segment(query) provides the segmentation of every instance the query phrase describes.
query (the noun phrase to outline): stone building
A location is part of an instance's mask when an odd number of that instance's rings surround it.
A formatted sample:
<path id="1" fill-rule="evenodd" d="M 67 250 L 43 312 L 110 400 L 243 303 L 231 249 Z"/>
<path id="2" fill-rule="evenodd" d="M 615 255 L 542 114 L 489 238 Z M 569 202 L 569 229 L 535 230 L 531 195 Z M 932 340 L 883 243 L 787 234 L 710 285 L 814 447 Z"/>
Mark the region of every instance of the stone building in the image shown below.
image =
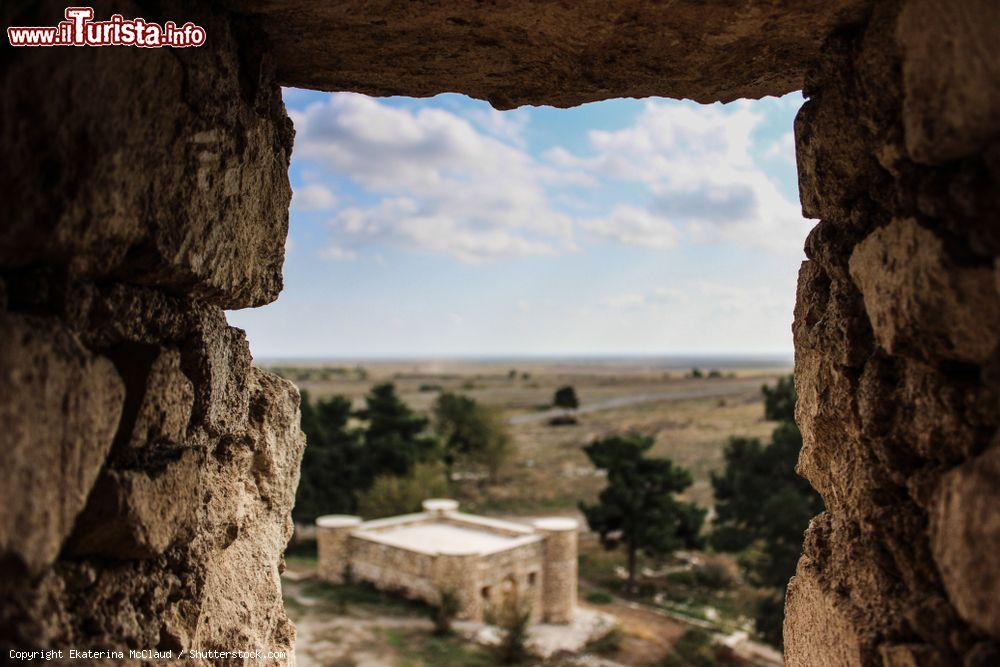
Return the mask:
<path id="1" fill-rule="evenodd" d="M 431 499 L 423 502 L 423 512 L 364 522 L 357 516 L 327 515 L 316 519 L 319 556 L 318 573 L 326 581 L 340 582 L 348 578 L 434 604 L 444 590 L 452 590 L 459 600 L 459 619 L 482 620 L 493 609 L 510 599 L 530 606 L 534 619 L 550 623 L 570 623 L 577 601 L 577 521 L 570 518 L 550 518 L 535 520 L 531 526 L 458 512 L 458 502 L 447 499 Z"/>

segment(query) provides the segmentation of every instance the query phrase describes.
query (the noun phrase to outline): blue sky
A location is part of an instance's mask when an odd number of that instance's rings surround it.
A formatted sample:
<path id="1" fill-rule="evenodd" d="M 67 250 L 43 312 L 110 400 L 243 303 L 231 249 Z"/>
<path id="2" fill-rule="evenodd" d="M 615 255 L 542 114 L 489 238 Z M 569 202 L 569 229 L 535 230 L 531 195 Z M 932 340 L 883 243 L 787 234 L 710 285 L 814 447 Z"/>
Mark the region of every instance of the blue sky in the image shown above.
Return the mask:
<path id="1" fill-rule="evenodd" d="M 256 357 L 463 357 L 468 356 L 789 353 L 796 274 L 811 221 L 802 219 L 797 196 L 791 123 L 802 101 L 800 94 L 713 106 L 661 99 L 605 101 L 568 109 L 529 107 L 498 113 L 486 103 L 450 93 L 427 99 L 381 98 L 285 89 L 285 102 L 297 131 L 290 173 L 293 192 L 283 291 L 278 301 L 265 307 L 228 313 L 231 324 L 245 329 Z"/>

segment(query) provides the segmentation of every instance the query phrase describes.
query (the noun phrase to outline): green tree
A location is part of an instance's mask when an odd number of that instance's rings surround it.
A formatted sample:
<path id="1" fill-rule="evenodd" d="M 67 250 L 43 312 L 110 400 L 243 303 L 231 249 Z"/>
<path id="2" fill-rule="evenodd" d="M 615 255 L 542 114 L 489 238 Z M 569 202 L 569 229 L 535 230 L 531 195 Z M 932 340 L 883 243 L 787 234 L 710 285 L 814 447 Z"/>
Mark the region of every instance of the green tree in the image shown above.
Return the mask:
<path id="1" fill-rule="evenodd" d="M 501 414 L 495 410 L 487 409 L 484 418 L 487 423 L 490 436 L 485 446 L 474 455 L 473 460 L 483 466 L 492 482 L 496 482 L 499 478 L 502 467 L 510 458 L 514 451 L 513 440 Z"/>
<path id="2" fill-rule="evenodd" d="M 368 485 L 363 463 L 363 446 L 360 432 L 350 427 L 351 404 L 349 399 L 339 396 L 313 402 L 304 390 L 301 395 L 301 424 L 307 443 L 301 466 L 301 473 L 293 514 L 297 522 L 312 523 L 318 515 L 330 513 L 350 513 L 356 510 L 356 491 Z"/>
<path id="3" fill-rule="evenodd" d="M 557 389 L 554 395 L 553 404 L 556 407 L 573 410 L 579 407 L 579 400 L 573 386 L 567 385 Z"/>
<path id="4" fill-rule="evenodd" d="M 436 441 L 428 435 L 428 420 L 414 413 L 397 395 L 393 383 L 375 385 L 367 394 L 365 407 L 356 413 L 357 418 L 367 421 L 363 437 L 365 449 L 364 455 L 366 471 L 370 479 L 383 474 L 406 476 L 417 462 L 430 460 L 436 452 Z"/>
<path id="5" fill-rule="evenodd" d="M 763 387 L 766 417 L 781 422 L 773 431 L 770 444 L 762 444 L 758 439 L 732 438 L 724 451 L 724 468 L 720 473 L 712 475 L 716 513 L 715 525 L 710 540 L 714 547 L 722 551 L 742 551 L 752 547 L 760 554 L 748 561 L 750 578 L 754 584 L 769 590 L 759 605 L 756 620 L 758 632 L 774 645 L 781 645 L 781 620 L 784 590 L 795 569 L 801 550 L 804 532 L 811 518 L 823 510 L 822 500 L 806 481 L 795 473 L 795 467 L 802 444 L 801 433 L 793 420 L 795 403 L 794 382 L 788 377 L 780 380 L 774 388 Z"/>
<path id="6" fill-rule="evenodd" d="M 592 530 L 598 533 L 604 547 L 608 549 L 624 546 L 627 555 L 629 585 L 634 586 L 638 554 L 663 555 L 680 548 L 697 546 L 705 511 L 690 503 L 680 501 L 674 496 L 692 484 L 691 473 L 665 458 L 646 458 L 645 454 L 653 444 L 652 438 L 631 434 L 610 436 L 593 442 L 583 449 L 595 466 L 607 472 L 607 487 L 600 493 L 598 503 L 593 505 L 579 504 Z"/>
<path id="7" fill-rule="evenodd" d="M 470 397 L 449 392 L 440 395 L 433 406 L 434 426 L 443 450 L 443 459 L 447 468 L 448 478 L 451 479 L 451 471 L 456 462 L 478 463 L 485 466 L 494 480 L 511 450 L 511 439 L 503 421 L 495 411 L 483 406 Z"/>
<path id="8" fill-rule="evenodd" d="M 796 394 L 793 376 L 789 375 L 779 378 L 774 388 L 765 385 L 761 388 L 765 401 L 765 418 L 769 420 L 795 422 L 795 417 L 794 413 L 796 401 Z"/>
<path id="9" fill-rule="evenodd" d="M 365 518 L 377 518 L 420 511 L 422 500 L 432 497 L 446 497 L 449 493 L 449 487 L 445 479 L 441 463 L 437 462 L 415 463 L 409 475 L 402 476 L 386 474 L 377 476 L 370 488 L 360 494 L 357 511 Z"/>

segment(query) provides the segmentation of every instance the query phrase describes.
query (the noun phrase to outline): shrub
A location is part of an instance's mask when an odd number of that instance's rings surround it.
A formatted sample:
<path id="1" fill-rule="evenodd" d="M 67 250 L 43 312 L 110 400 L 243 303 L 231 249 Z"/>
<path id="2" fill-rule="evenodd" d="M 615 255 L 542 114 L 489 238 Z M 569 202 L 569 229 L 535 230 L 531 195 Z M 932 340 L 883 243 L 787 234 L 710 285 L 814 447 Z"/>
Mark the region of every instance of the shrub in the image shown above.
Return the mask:
<path id="1" fill-rule="evenodd" d="M 457 593 L 451 588 L 439 590 L 439 598 L 438 603 L 430 607 L 430 614 L 434 627 L 434 634 L 437 636 L 445 636 L 451 633 L 452 629 L 452 623 L 459 610 L 459 601 Z"/>
<path id="2" fill-rule="evenodd" d="M 623 639 L 623 634 L 620 628 L 616 626 L 604 635 L 588 643 L 585 649 L 588 652 L 601 655 L 605 655 L 617 652 L 621 647 Z"/>
<path id="3" fill-rule="evenodd" d="M 680 637 L 674 645 L 671 652 L 661 663 L 661 667 L 715 667 L 717 664 L 712 636 L 709 632 L 698 628 L 691 628 Z"/>
<path id="4" fill-rule="evenodd" d="M 574 410 L 579 407 L 579 400 L 574 387 L 567 385 L 557 389 L 553 397 L 553 406 L 559 408 Z"/>
<path id="5" fill-rule="evenodd" d="M 585 596 L 586 601 L 592 604 L 603 605 L 612 603 L 614 600 L 613 596 L 608 592 L 599 590 L 590 592 Z"/>
<path id="6" fill-rule="evenodd" d="M 496 656 L 499 664 L 519 664 L 531 657 L 527 647 L 528 633 L 531 617 L 531 608 L 530 604 L 518 601 L 515 597 L 506 598 L 500 606 L 489 615 L 488 621 L 495 625 L 500 631 L 501 639 L 496 648 Z"/>
<path id="7" fill-rule="evenodd" d="M 423 500 L 430 497 L 444 497 L 448 495 L 449 490 L 443 466 L 439 463 L 419 463 L 414 465 L 410 474 L 402 477 L 391 475 L 381 475 L 377 477 L 372 487 L 361 496 L 358 503 L 359 512 L 366 518 L 376 518 L 419 511 Z"/>
<path id="8" fill-rule="evenodd" d="M 706 559 L 704 563 L 694 568 L 693 575 L 698 584 L 704 587 L 715 590 L 719 590 L 732 588 L 736 582 L 736 575 L 731 566 L 720 557 L 711 557 Z"/>
<path id="9" fill-rule="evenodd" d="M 681 586 L 693 586 L 696 582 L 695 572 L 688 570 L 680 570 L 668 573 L 666 576 L 667 581 L 673 584 Z"/>

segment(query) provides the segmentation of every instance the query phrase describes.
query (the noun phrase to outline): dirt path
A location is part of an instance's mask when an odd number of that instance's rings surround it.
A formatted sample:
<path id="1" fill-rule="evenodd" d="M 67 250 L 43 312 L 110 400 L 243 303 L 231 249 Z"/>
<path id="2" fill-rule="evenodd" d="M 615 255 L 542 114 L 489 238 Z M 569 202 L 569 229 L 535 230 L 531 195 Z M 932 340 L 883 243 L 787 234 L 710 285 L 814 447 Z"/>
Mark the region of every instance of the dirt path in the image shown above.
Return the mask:
<path id="1" fill-rule="evenodd" d="M 540 422 L 559 416 L 575 414 L 583 414 L 616 409 L 644 403 L 673 401 L 702 398 L 726 397 L 743 394 L 749 391 L 759 391 L 762 381 L 758 378 L 751 379 L 717 380 L 717 386 L 712 386 L 661 392 L 655 392 L 616 397 L 584 404 L 574 411 L 569 411 L 562 409 L 552 409 L 540 412 L 516 415 L 508 419 L 508 423 L 513 425 Z"/>
<path id="2" fill-rule="evenodd" d="M 619 655 L 615 656 L 617 660 L 629 665 L 647 665 L 658 664 L 681 635 L 693 626 L 719 632 L 711 623 L 679 618 L 666 610 L 656 609 L 644 604 L 623 599 L 602 588 L 581 580 L 580 590 L 599 590 L 610 594 L 613 600 L 610 604 L 594 607 L 618 616 L 626 635 L 641 641 L 630 643 L 626 640 Z M 724 642 L 740 656 L 758 667 L 780 667 L 783 663 L 781 653 L 768 645 L 750 640 L 744 632 L 725 637 Z"/>

